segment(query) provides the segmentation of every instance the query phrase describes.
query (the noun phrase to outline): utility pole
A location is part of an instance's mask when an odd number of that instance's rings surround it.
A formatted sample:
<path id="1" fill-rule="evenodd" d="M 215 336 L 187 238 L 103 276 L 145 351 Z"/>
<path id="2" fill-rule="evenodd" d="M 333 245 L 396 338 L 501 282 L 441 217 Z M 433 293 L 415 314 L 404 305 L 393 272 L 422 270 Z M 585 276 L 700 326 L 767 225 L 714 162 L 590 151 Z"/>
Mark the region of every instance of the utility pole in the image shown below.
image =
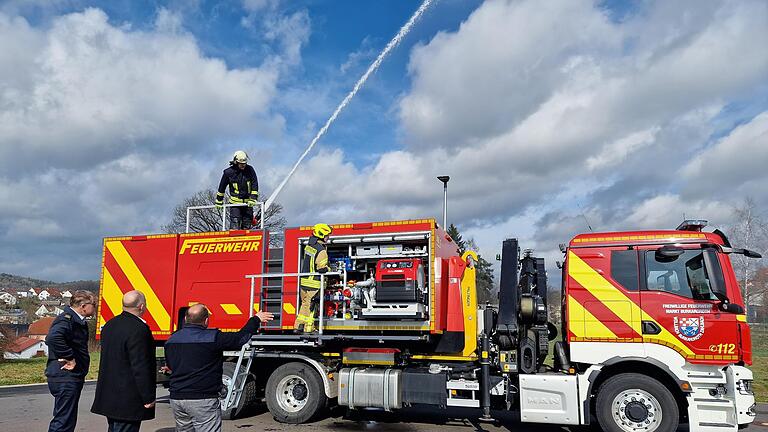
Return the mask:
<path id="1" fill-rule="evenodd" d="M 448 229 L 447 222 L 447 185 L 450 178 L 449 176 L 439 176 L 436 178 L 443 183 L 444 194 L 443 215 L 443 229 L 446 230 Z"/>

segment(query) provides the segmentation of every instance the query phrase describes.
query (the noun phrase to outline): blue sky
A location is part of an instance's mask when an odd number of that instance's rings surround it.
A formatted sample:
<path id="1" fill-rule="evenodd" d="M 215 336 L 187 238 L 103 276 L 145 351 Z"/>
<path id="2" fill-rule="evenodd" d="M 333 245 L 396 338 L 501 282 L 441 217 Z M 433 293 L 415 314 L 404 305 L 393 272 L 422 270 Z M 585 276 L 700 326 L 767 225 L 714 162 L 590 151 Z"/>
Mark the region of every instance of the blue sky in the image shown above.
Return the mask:
<path id="1" fill-rule="evenodd" d="M 554 262 L 558 244 L 587 229 L 584 217 L 598 230 L 674 227 L 683 213 L 709 219 L 716 227 L 730 226 L 734 207 L 750 196 L 763 213 L 768 207 L 765 165 L 768 157 L 768 55 L 761 41 L 768 39 L 768 6 L 763 1 L 631 1 L 437 0 L 336 121 L 280 196 L 289 225 L 441 216 L 441 186 L 433 176 L 450 174 L 450 218 L 491 257 L 504 236 L 516 236 Z M 158 232 L 175 204 L 197 191 L 214 186 L 233 151 L 242 148 L 250 152 L 266 197 L 367 67 L 422 2 L 416 1 L 243 0 L 239 1 L 8 1 L 0 3 L 0 196 L 7 204 L 0 208 L 0 271 L 56 280 L 98 278 L 101 237 Z"/>

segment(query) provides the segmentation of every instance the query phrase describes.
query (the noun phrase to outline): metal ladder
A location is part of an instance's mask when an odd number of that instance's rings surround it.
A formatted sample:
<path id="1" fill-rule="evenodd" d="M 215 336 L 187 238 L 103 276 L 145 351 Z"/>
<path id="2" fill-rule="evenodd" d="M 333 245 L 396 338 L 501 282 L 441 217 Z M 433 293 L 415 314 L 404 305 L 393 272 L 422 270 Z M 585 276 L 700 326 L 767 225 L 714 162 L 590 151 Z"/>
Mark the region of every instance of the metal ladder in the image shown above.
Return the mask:
<path id="1" fill-rule="evenodd" d="M 221 409 L 225 411 L 238 406 L 246 385 L 248 375 L 254 358 L 251 347 L 250 341 L 242 345 L 232 378 L 227 388 L 227 394 L 225 399 L 221 404 Z M 244 369 L 242 370 L 243 362 L 247 352 L 247 361 Z"/>
<path id="2" fill-rule="evenodd" d="M 227 388 L 227 395 L 221 405 L 223 411 L 238 406 L 246 385 L 248 375 L 253 362 L 255 349 L 259 346 L 275 345 L 283 346 L 306 345 L 316 346 L 319 342 L 299 339 L 295 340 L 269 340 L 260 341 L 253 337 L 241 347 L 233 376 Z M 320 297 L 320 311 L 322 311 L 324 292 L 325 278 L 329 276 L 341 276 L 345 286 L 347 278 L 346 271 L 343 272 L 330 272 L 322 274 L 316 273 L 296 273 L 290 274 L 269 272 L 259 275 L 245 275 L 251 281 L 251 305 L 253 301 L 256 279 L 280 279 L 282 288 L 282 278 L 320 275 L 321 282 Z M 323 314 L 319 312 L 318 334 L 323 335 Z M 262 295 L 261 306 L 268 305 L 270 300 L 275 299 Z M 278 304 L 282 306 L 282 297 L 278 297 Z M 253 317 L 253 307 L 249 314 Z M 282 292 L 278 289 L 277 293 L 282 296 Z M 245 368 L 242 369 L 246 356 Z M 282 323 L 282 312 L 280 320 Z"/>
<path id="3" fill-rule="evenodd" d="M 279 277 L 266 277 L 262 280 L 259 306 L 259 310 L 273 313 L 275 319 L 265 324 L 261 328 L 268 329 L 281 329 L 283 324 L 283 278 Z M 264 263 L 263 270 L 265 274 L 280 274 L 283 270 L 283 248 L 269 248 Z"/>

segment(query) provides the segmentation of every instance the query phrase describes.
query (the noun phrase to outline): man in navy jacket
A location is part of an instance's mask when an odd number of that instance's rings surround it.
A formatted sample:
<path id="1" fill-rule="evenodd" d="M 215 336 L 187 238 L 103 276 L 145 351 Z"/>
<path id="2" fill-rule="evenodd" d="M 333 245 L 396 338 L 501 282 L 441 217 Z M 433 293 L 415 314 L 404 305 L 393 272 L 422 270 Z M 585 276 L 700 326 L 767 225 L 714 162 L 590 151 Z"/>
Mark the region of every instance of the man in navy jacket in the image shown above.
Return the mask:
<path id="1" fill-rule="evenodd" d="M 165 342 L 166 360 L 171 371 L 170 382 L 170 393 L 171 405 L 176 422 L 176 430 L 181 432 L 188 431 L 204 432 L 221 430 L 221 413 L 219 399 L 219 392 L 222 385 L 223 365 L 223 351 L 239 350 L 259 328 L 260 323 L 272 320 L 274 316 L 268 312 L 258 312 L 255 316 L 251 317 L 240 331 L 233 333 L 208 328 L 209 313 L 204 304 L 190 306 L 185 315 L 185 325 Z"/>
<path id="2" fill-rule="evenodd" d="M 55 400 L 52 419 L 49 426 L 49 432 L 72 432 L 76 428 L 78 404 L 84 381 L 89 369 L 90 358 L 88 350 L 89 333 L 85 318 L 93 316 L 96 311 L 96 299 L 93 293 L 86 291 L 76 291 L 71 298 L 69 307 L 53 321 L 46 339 L 46 343 L 49 348 L 48 360 L 45 372 L 47 378 L 49 389 Z"/>

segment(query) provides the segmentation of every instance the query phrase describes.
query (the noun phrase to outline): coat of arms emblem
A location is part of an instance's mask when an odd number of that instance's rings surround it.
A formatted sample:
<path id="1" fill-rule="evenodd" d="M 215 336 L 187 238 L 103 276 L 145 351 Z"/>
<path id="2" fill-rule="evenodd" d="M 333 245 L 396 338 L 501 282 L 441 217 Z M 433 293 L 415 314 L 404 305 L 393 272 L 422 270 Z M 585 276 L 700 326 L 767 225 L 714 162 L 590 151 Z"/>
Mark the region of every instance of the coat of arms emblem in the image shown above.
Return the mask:
<path id="1" fill-rule="evenodd" d="M 703 336 L 705 328 L 705 323 L 703 315 L 698 317 L 674 317 L 674 331 L 680 339 L 687 341 L 695 341 L 699 339 Z"/>

